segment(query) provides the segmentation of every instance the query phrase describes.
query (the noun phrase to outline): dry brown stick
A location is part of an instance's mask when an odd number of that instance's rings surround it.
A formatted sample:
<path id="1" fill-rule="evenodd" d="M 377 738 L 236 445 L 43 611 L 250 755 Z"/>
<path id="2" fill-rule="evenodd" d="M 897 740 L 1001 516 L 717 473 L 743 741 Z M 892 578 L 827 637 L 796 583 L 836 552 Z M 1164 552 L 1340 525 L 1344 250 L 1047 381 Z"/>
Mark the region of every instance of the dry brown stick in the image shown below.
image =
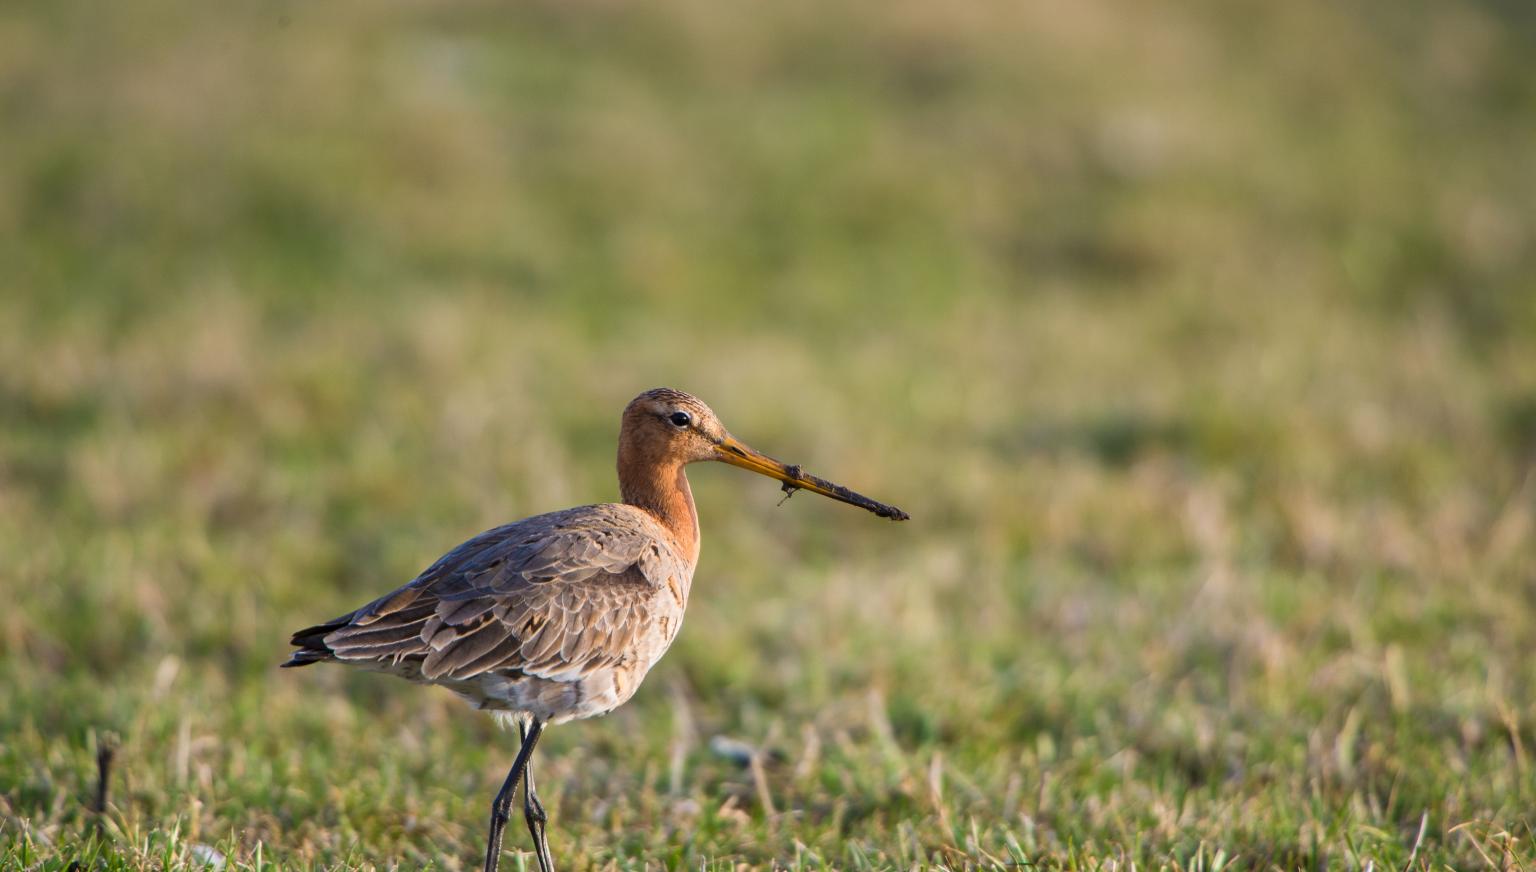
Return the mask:
<path id="1" fill-rule="evenodd" d="M 105 837 L 105 819 L 109 794 L 111 769 L 117 749 L 117 742 L 114 736 L 105 735 L 99 740 L 97 753 L 98 779 L 94 806 L 95 818 L 94 825 L 96 837 L 100 839 Z"/>

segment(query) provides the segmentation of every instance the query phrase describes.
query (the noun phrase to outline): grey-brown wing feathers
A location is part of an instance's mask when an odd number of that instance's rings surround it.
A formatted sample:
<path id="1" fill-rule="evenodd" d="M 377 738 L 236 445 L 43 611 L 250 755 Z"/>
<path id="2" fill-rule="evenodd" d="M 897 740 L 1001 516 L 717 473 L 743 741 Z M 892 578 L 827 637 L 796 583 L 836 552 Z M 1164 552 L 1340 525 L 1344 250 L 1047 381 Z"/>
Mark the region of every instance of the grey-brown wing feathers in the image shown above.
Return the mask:
<path id="1" fill-rule="evenodd" d="M 530 519 L 480 534 L 441 558 L 408 585 L 348 615 L 294 634 L 293 642 L 298 648 L 288 666 L 330 659 L 402 667 L 428 681 L 461 679 L 488 672 L 517 673 L 555 680 L 573 680 L 596 669 L 616 665 L 644 651 L 655 605 L 674 599 L 658 593 L 690 573 L 658 536 L 659 528 L 628 507 L 590 506 Z"/>

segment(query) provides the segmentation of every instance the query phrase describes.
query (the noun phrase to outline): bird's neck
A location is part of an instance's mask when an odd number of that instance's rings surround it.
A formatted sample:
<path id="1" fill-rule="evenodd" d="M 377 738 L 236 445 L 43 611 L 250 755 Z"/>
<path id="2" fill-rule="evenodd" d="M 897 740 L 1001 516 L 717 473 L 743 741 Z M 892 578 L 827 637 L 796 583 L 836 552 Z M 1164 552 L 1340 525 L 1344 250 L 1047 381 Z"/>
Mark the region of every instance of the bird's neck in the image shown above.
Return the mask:
<path id="1" fill-rule="evenodd" d="M 696 509 L 683 463 L 655 464 L 629 463 L 621 456 L 619 464 L 619 476 L 622 499 L 627 504 L 635 506 L 654 516 L 667 528 L 690 561 L 696 563 L 699 554 L 700 534 Z"/>

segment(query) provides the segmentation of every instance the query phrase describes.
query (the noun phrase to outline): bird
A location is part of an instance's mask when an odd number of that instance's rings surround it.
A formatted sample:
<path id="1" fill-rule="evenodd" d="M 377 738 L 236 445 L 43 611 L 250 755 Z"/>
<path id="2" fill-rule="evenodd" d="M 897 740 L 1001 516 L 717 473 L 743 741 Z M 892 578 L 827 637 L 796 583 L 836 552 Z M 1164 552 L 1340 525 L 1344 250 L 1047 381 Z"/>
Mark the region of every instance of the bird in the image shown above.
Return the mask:
<path id="1" fill-rule="evenodd" d="M 541 872 L 555 869 L 545 833 L 548 815 L 536 793 L 532 762 L 533 751 L 546 727 L 608 713 L 629 700 L 679 632 L 700 552 L 700 527 L 685 467 L 696 462 L 719 461 L 777 479 L 788 496 L 801 488 L 900 522 L 911 517 L 899 508 L 876 501 L 759 452 L 732 436 L 705 402 L 683 391 L 659 387 L 637 395 L 622 412 L 617 457 L 621 502 L 581 506 L 531 517 L 485 531 L 452 549 L 407 584 L 347 614 L 293 633 L 288 668 L 333 661 L 446 688 L 519 732 L 520 747 L 491 808 L 483 872 L 495 872 L 518 783 L 523 785 L 523 813 Z"/>

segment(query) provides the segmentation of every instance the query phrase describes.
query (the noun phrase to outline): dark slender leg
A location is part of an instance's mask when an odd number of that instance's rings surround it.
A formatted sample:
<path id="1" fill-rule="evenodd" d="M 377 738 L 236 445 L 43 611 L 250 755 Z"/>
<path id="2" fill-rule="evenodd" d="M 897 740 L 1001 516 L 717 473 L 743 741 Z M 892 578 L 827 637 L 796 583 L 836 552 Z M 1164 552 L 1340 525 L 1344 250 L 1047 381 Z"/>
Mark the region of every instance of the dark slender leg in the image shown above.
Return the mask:
<path id="1" fill-rule="evenodd" d="M 526 771 L 535 746 L 543 730 L 543 723 L 534 721 L 523 739 L 522 745 L 503 785 L 493 801 L 484 872 L 497 872 L 504 828 L 510 816 L 511 802 L 517 786 Z"/>
<path id="2" fill-rule="evenodd" d="M 540 872 L 555 872 L 545 833 L 545 825 L 548 819 L 546 812 L 539 799 L 535 787 L 531 759 L 524 773 L 524 815 L 530 834 L 534 841 Z M 520 733 L 526 742 L 527 724 L 520 724 Z"/>

